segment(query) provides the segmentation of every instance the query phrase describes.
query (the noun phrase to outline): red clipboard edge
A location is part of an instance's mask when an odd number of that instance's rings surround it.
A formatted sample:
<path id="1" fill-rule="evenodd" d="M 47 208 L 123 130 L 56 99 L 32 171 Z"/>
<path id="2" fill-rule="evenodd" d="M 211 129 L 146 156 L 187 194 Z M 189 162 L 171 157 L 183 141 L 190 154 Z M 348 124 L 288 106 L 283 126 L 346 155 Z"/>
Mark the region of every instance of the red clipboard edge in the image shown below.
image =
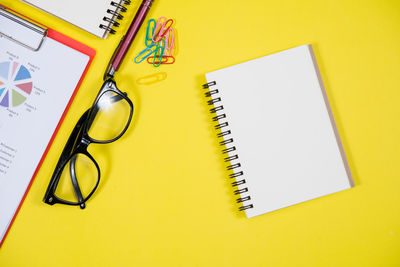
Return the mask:
<path id="1" fill-rule="evenodd" d="M 15 213 L 0 243 L 0 248 L 1 248 L 8 233 L 26 197 L 41 166 L 46 156 L 63 121 L 82 82 L 93 60 L 96 53 L 94 49 L 79 42 L 63 34 L 52 29 L 48 29 L 47 37 L 50 38 L 71 48 L 89 56 L 89 60 L 84 71 L 81 76 L 79 81 L 64 111 L 48 144 L 35 171 L 27 188 Z"/>

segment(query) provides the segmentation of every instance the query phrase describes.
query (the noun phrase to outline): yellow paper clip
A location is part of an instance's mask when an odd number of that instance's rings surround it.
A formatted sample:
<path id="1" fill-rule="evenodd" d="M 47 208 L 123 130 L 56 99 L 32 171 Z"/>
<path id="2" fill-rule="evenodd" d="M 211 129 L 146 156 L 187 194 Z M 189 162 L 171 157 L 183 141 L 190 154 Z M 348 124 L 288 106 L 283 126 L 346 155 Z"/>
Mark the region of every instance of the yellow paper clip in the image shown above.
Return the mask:
<path id="1" fill-rule="evenodd" d="M 167 77 L 167 73 L 163 72 L 158 72 L 160 73 L 157 73 L 141 77 L 136 80 L 137 83 L 141 85 L 150 85 L 161 81 L 166 79 Z"/>

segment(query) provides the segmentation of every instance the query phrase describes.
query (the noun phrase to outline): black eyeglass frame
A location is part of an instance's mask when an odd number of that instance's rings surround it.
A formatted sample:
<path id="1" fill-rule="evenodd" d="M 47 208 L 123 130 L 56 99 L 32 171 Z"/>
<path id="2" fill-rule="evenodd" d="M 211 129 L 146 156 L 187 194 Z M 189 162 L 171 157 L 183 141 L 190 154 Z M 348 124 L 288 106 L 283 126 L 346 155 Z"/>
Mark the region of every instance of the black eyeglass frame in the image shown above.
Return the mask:
<path id="1" fill-rule="evenodd" d="M 129 126 L 133 117 L 134 107 L 132 101 L 128 98 L 126 93 L 121 92 L 117 87 L 115 82 L 110 76 L 103 84 L 91 108 L 88 109 L 81 117 L 78 121 L 71 134 L 62 152 L 59 160 L 54 171 L 43 200 L 46 204 L 53 205 L 57 203 L 62 204 L 78 206 L 79 205 L 83 210 L 85 207 L 85 203 L 93 194 L 96 190 L 99 184 L 101 174 L 99 165 L 87 150 L 88 146 L 92 143 L 105 144 L 113 142 L 117 140 L 125 133 Z M 113 97 L 113 102 L 119 101 L 123 99 L 126 100 L 130 107 L 130 112 L 128 120 L 124 128 L 119 135 L 112 139 L 108 140 L 97 140 L 89 136 L 88 132 L 95 118 L 98 111 L 98 105 L 99 101 L 104 94 L 111 91 L 117 95 Z M 75 165 L 76 155 L 82 154 L 88 157 L 94 164 L 98 172 L 97 182 L 91 192 L 84 198 L 81 192 L 78 181 L 75 174 Z M 62 172 L 70 161 L 70 169 L 71 181 L 77 198 L 77 202 L 73 202 L 62 199 L 56 196 L 55 192 L 57 188 Z"/>

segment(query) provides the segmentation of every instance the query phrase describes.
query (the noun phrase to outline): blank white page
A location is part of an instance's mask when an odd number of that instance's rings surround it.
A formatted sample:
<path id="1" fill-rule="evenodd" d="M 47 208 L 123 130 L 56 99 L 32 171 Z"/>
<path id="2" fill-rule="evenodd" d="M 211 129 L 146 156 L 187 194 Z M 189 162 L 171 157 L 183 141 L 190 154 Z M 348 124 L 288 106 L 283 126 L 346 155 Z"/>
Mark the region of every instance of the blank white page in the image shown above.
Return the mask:
<path id="1" fill-rule="evenodd" d="M 211 87 L 220 91 L 214 98 L 221 97 L 221 104 L 225 108 L 216 114 L 226 113 L 227 118 L 219 122 L 228 121 L 231 132 L 225 139 L 233 138 L 236 151 L 230 152 L 230 156 L 238 154 L 239 159 L 231 163 L 240 163 L 241 167 L 234 172 L 243 171 L 245 175 L 235 178 L 239 181 L 245 178 L 246 184 L 240 185 L 239 189 L 248 188 L 248 192 L 242 193 L 241 197 L 251 196 L 250 200 L 244 202 L 244 206 L 252 204 L 253 208 L 245 210 L 247 217 L 252 217 L 349 188 L 354 185 L 348 165 L 329 105 L 311 46 L 310 44 L 298 47 L 229 67 L 206 74 L 207 82 L 216 81 L 216 85 Z"/>
<path id="2" fill-rule="evenodd" d="M 95 35 L 102 38 L 106 38 L 108 32 L 98 26 L 102 24 L 109 26 L 110 24 L 102 19 L 105 17 L 113 18 L 112 15 L 107 13 L 107 9 L 116 10 L 116 7 L 109 4 L 113 1 L 107 0 L 22 0 L 44 11 L 62 19 Z M 116 0 L 117 3 L 122 3 L 122 0 Z"/>

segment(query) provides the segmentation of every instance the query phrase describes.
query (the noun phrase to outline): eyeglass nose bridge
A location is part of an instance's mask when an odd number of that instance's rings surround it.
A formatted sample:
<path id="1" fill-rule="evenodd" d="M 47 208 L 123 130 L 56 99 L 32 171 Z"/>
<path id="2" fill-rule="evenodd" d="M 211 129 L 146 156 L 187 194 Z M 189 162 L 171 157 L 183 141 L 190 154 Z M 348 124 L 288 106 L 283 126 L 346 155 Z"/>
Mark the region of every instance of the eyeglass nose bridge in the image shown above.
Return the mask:
<path id="1" fill-rule="evenodd" d="M 88 149 L 86 148 L 90 145 L 91 141 L 84 136 L 83 138 L 82 136 L 81 143 L 82 145 L 83 143 L 83 147 L 86 151 Z"/>
<path id="2" fill-rule="evenodd" d="M 75 144 L 74 149 L 73 147 L 74 154 L 78 154 L 79 153 L 87 155 L 87 156 L 90 155 L 87 150 L 88 146 L 93 142 L 90 139 L 90 138 L 87 133 L 88 132 L 83 132 L 82 131 L 81 136 L 78 140 L 79 143 Z"/>

